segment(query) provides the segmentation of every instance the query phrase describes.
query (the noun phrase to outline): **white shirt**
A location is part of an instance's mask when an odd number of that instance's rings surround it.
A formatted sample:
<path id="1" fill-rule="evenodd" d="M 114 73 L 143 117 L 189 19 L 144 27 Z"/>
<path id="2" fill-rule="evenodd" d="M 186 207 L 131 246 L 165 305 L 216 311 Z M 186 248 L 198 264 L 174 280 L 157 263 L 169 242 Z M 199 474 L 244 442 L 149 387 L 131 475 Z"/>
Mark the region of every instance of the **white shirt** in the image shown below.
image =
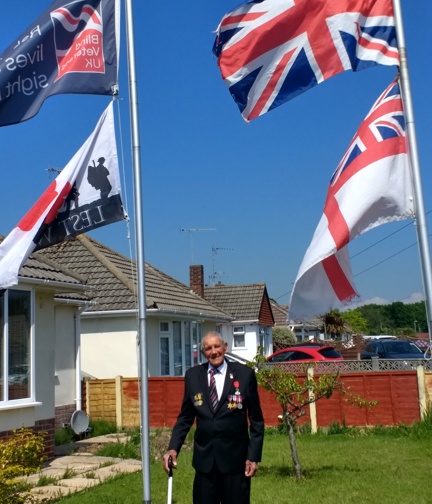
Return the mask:
<path id="1" fill-rule="evenodd" d="M 217 368 L 216 368 L 218 372 L 214 374 L 216 386 L 218 396 L 219 400 L 221 396 L 223 391 L 227 367 L 227 366 L 225 359 L 222 364 Z M 208 371 L 208 382 L 210 385 L 210 374 Z M 212 369 L 216 369 L 214 368 L 209 363 L 209 370 Z"/>

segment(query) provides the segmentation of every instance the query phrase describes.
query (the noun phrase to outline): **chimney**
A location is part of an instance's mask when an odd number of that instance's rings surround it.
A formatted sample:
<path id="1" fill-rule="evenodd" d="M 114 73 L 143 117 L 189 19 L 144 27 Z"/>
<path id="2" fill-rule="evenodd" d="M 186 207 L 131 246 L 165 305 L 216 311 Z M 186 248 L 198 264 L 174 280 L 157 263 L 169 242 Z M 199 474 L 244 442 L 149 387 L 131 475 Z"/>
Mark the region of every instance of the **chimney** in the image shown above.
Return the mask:
<path id="1" fill-rule="evenodd" d="M 204 270 L 202 265 L 190 265 L 190 289 L 198 295 L 204 299 Z"/>

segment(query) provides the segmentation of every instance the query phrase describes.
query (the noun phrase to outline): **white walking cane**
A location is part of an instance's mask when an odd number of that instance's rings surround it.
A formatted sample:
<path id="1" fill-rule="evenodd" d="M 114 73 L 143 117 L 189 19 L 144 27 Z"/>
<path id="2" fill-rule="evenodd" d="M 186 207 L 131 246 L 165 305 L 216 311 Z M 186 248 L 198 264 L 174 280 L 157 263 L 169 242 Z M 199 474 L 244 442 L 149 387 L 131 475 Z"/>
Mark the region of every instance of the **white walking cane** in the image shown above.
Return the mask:
<path id="1" fill-rule="evenodd" d="M 172 458 L 173 457 L 169 456 L 168 463 L 169 472 L 168 477 L 168 489 L 167 504 L 171 504 L 172 502 L 172 494 L 173 474 L 173 467 Z"/>

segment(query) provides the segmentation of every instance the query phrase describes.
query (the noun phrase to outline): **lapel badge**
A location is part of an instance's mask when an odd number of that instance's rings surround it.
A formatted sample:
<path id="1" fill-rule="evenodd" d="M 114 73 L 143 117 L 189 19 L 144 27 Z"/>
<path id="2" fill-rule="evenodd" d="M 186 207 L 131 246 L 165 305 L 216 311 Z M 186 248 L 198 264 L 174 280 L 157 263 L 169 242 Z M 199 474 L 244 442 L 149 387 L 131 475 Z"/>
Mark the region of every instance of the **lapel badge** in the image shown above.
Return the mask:
<path id="1" fill-rule="evenodd" d="M 202 397 L 202 395 L 203 394 L 199 393 L 194 396 L 194 405 L 197 406 L 202 406 L 203 402 Z"/>

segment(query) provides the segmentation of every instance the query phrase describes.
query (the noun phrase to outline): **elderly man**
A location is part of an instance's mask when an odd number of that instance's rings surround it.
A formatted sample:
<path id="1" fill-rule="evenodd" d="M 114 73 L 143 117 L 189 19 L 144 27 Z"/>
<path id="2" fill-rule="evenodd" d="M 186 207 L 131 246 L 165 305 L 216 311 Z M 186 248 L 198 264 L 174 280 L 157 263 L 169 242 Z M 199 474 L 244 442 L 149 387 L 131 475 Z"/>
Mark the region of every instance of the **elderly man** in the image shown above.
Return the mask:
<path id="1" fill-rule="evenodd" d="M 194 448 L 192 464 L 195 470 L 195 476 L 193 486 L 193 504 L 250 504 L 250 479 L 256 472 L 261 458 L 264 434 L 264 423 L 258 393 L 254 370 L 242 364 L 227 362 L 224 357 L 228 345 L 217 332 L 209 332 L 203 337 L 201 351 L 208 362 L 190 369 L 185 374 L 185 391 L 180 413 L 174 427 L 168 449 L 163 458 L 165 471 L 169 472 L 168 459 L 172 457 L 173 466 L 177 465 L 177 457 L 187 434 L 196 419 L 196 430 L 194 438 Z"/>

